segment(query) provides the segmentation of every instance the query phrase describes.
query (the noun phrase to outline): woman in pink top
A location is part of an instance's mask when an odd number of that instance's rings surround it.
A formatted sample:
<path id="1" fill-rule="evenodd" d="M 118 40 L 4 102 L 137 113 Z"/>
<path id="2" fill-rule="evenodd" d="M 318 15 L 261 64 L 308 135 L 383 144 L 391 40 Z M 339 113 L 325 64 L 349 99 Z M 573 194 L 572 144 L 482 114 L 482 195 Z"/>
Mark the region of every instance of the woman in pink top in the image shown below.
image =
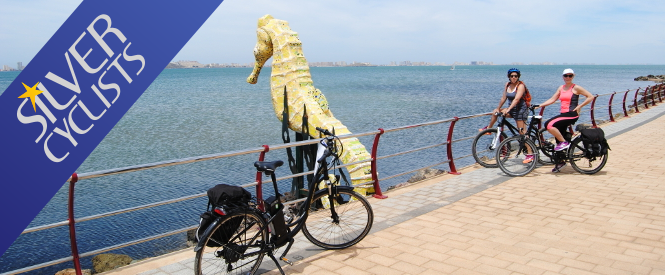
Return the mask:
<path id="1" fill-rule="evenodd" d="M 590 103 L 593 99 L 592 94 L 582 87 L 572 82 L 575 75 L 573 69 L 564 69 L 562 76 L 565 84 L 560 86 L 551 98 L 541 104 L 540 107 L 544 107 L 552 104 L 559 100 L 561 101 L 561 113 L 547 121 L 545 124 L 547 129 L 556 139 L 558 143 L 555 148 L 555 151 L 562 151 L 570 146 L 569 141 L 565 139 L 562 133 L 566 132 L 566 129 L 577 121 L 582 107 Z M 565 163 L 556 164 L 552 172 L 558 172 L 566 164 Z M 586 98 L 582 103 L 578 103 L 580 94 Z"/>

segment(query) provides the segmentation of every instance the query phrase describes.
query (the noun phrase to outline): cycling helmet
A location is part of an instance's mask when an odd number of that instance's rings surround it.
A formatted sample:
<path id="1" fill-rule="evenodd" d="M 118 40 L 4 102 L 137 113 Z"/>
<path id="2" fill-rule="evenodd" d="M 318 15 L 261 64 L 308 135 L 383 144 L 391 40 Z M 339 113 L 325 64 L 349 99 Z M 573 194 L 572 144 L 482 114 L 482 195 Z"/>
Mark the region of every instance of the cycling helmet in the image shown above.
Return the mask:
<path id="1" fill-rule="evenodd" d="M 512 68 L 508 70 L 507 74 L 508 78 L 512 72 L 516 72 L 518 76 L 518 78 L 521 77 L 521 74 L 519 69 L 515 68 Z"/>

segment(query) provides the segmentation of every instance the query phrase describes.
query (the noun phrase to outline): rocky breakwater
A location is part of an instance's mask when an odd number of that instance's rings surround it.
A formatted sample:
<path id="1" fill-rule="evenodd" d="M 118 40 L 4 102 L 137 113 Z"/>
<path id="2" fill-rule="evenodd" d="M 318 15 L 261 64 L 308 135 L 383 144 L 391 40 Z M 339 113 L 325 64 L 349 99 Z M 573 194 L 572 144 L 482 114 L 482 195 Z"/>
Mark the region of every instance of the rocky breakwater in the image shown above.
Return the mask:
<path id="1" fill-rule="evenodd" d="M 648 75 L 646 76 L 641 76 L 634 78 L 634 81 L 653 81 L 659 83 L 661 83 L 665 81 L 665 75 Z"/>

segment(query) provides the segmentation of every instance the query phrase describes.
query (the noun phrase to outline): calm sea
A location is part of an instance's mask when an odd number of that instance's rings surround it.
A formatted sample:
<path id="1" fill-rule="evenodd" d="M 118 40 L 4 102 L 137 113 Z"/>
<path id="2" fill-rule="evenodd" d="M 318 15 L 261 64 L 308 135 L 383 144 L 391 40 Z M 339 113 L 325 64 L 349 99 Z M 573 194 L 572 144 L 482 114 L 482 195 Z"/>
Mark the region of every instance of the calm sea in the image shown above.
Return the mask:
<path id="1" fill-rule="evenodd" d="M 174 159 L 245 149 L 281 143 L 281 125 L 274 115 L 269 90 L 269 69 L 265 69 L 257 85 L 246 84 L 245 80 L 252 69 L 240 68 L 218 69 L 169 69 L 161 74 L 77 171 L 82 173 Z M 353 132 L 359 133 L 488 112 L 497 106 L 509 66 L 456 66 L 455 70 L 445 67 L 369 67 L 311 68 L 314 83 L 327 97 L 333 114 Z M 79 181 L 76 187 L 76 217 L 82 217 L 204 192 L 216 183 L 243 184 L 252 182 L 254 176 L 252 164 L 259 156 L 253 155 L 163 168 Z M 194 225 L 205 208 L 206 199 L 199 199 L 77 224 L 80 253 Z M 0 259 L 0 273 L 23 267 L 69 256 L 68 234 L 65 226 L 53 229 L 22 235 Z M 634 82 L 634 77 L 651 74 L 665 74 L 665 66 L 601 66 L 572 66 L 576 73 L 575 82 L 597 95 L 652 85 L 652 82 Z M 448 124 L 387 134 L 381 139 L 380 156 L 445 141 Z M 562 82 L 561 73 L 567 66 L 531 66 L 519 67 L 536 104 L 546 100 Z M 442 161 L 446 155 L 442 147 L 379 162 L 379 173 L 384 177 Z M 153 256 L 185 247 L 185 238 L 182 234 L 111 252 L 127 254 L 137 259 Z M 47 224 L 66 220 L 67 194 L 68 185 L 64 185 L 29 227 Z M 455 131 L 455 139 L 470 136 L 488 122 L 485 117 L 460 122 Z M 0 75 L 0 92 L 4 91 L 19 73 L 3 71 Z M 470 154 L 469 141 L 454 144 L 456 157 Z M 71 262 L 31 273 L 48 274 L 72 266 Z M 407 175 L 382 182 L 383 189 L 409 179 Z M 286 159 L 282 151 L 268 153 L 267 160 Z M 472 164 L 472 158 L 458 160 L 457 167 Z M 91 268 L 90 257 L 81 260 L 85 268 Z M 364 144 L 371 147 L 371 138 L 361 138 Z M 282 182 L 283 190 L 288 190 L 289 182 Z"/>

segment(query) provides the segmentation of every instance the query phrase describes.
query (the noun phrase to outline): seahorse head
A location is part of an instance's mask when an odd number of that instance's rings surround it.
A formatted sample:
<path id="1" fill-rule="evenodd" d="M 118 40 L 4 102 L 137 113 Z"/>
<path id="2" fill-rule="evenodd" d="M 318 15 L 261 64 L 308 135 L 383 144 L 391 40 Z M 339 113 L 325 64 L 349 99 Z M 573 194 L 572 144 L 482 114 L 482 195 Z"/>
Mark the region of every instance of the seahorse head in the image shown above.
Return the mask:
<path id="1" fill-rule="evenodd" d="M 266 26 L 270 21 L 274 19 L 271 15 L 268 14 L 258 19 L 257 38 L 257 42 L 253 52 L 256 60 L 254 68 L 252 72 L 248 78 L 247 77 L 247 82 L 251 84 L 256 84 L 258 79 L 259 74 L 266 61 L 273 55 L 273 47 L 271 38 L 268 32 L 265 31 L 262 27 Z"/>

